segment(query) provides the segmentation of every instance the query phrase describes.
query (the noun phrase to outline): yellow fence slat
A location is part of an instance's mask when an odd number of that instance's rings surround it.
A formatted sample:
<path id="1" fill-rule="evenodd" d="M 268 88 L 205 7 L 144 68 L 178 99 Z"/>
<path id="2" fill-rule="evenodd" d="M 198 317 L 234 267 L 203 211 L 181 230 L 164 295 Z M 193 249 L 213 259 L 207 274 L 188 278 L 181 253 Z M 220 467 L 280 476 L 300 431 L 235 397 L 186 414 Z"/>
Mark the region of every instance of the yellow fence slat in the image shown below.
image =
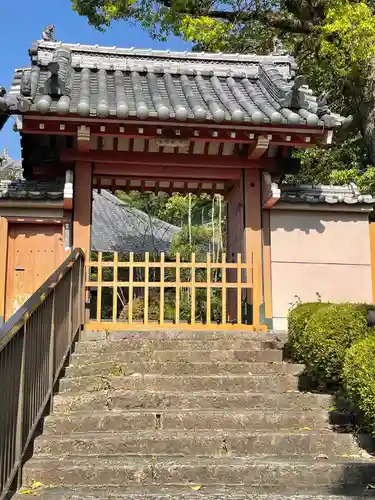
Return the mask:
<path id="1" fill-rule="evenodd" d="M 238 263 L 237 272 L 237 323 L 242 323 L 242 269 L 241 265 L 242 259 L 240 252 L 237 255 L 237 265 Z"/>
<path id="2" fill-rule="evenodd" d="M 134 272 L 133 266 L 134 260 L 134 253 L 130 251 L 129 256 L 129 275 L 128 296 L 128 323 L 131 324 L 133 323 L 133 294 Z"/>
<path id="3" fill-rule="evenodd" d="M 102 319 L 101 315 L 102 295 L 102 271 L 103 269 L 101 263 L 102 265 L 102 252 L 98 252 L 98 258 L 97 277 L 98 275 L 97 284 L 97 316 L 96 320 L 100 322 Z"/>
<path id="4" fill-rule="evenodd" d="M 149 320 L 149 259 L 149 252 L 145 252 L 145 266 L 144 270 L 145 276 L 144 297 L 144 324 L 148 324 Z"/>
<path id="5" fill-rule="evenodd" d="M 196 257 L 195 253 L 192 253 L 191 258 L 191 323 L 195 325 L 196 319 Z"/>
<path id="6" fill-rule="evenodd" d="M 226 268 L 223 267 L 222 271 L 221 280 L 221 288 L 222 318 L 222 323 L 226 325 L 227 319 L 227 300 L 226 279 Z M 225 264 L 226 260 L 226 255 L 224 252 L 222 255 L 222 263 Z"/>
<path id="7" fill-rule="evenodd" d="M 118 252 L 114 252 L 113 267 L 113 278 L 114 282 L 113 289 L 113 312 L 112 310 L 113 318 L 113 322 L 117 322 L 117 308 L 118 284 L 117 286 L 118 280 Z"/>
<path id="8" fill-rule="evenodd" d="M 175 288 L 176 289 L 175 296 L 175 323 L 178 324 L 180 323 L 180 291 L 181 281 L 180 283 L 181 276 L 180 257 L 180 253 L 176 253 L 176 267 Z"/>
<path id="9" fill-rule="evenodd" d="M 206 294 L 207 292 L 206 309 L 206 322 L 207 324 L 211 324 L 211 254 L 207 253 L 206 261 L 207 261 L 207 287 Z"/>
<path id="10" fill-rule="evenodd" d="M 165 262 L 165 255 L 163 251 L 160 256 L 160 312 L 159 321 L 160 325 L 164 325 L 165 311 L 165 270 L 164 266 Z"/>
<path id="11" fill-rule="evenodd" d="M 170 327 L 171 324 L 180 325 L 184 328 L 191 329 L 197 325 L 197 289 L 206 289 L 206 320 L 204 325 L 199 322 L 200 327 L 210 328 L 215 320 L 215 328 L 219 328 L 212 310 L 214 294 L 221 293 L 218 315 L 221 311 L 221 328 L 244 327 L 242 320 L 242 303 L 244 295 L 253 302 L 257 294 L 257 275 L 254 271 L 253 253 L 249 257 L 251 261 L 243 262 L 241 254 L 237 254 L 237 261 L 228 263 L 226 254 L 222 254 L 220 262 L 213 262 L 211 254 L 207 254 L 205 262 L 196 261 L 196 255 L 192 253 L 189 262 L 181 262 L 181 256 L 178 252 L 174 262 L 168 262 L 164 253 L 160 255 L 159 261 L 153 261 L 149 253 L 146 253 L 143 260 L 136 260 L 133 252 L 129 253 L 129 258 L 123 261 L 118 252 L 114 252 L 112 259 L 103 261 L 103 253 L 99 251 L 97 260 L 86 262 L 86 289 L 97 291 L 96 323 L 109 324 L 102 317 L 103 292 L 106 298 L 112 292 L 112 324 L 118 323 L 118 328 L 123 327 L 124 322 L 118 322 L 118 301 L 127 302 L 128 316 L 125 323 L 130 328 L 157 324 L 163 327 Z M 134 319 L 134 303 L 139 288 L 144 296 L 144 306 L 141 318 Z M 182 291 L 190 301 L 190 321 L 181 321 L 181 295 Z M 160 296 L 157 320 L 150 320 L 151 302 L 154 307 L 154 289 L 160 290 Z M 166 299 L 171 300 L 171 292 L 175 298 L 173 318 L 166 319 Z M 259 330 L 258 304 L 253 304 L 254 313 L 253 322 Z M 103 269 L 113 269 L 113 281 L 108 281 L 107 273 L 103 282 Z M 199 281 L 204 273 L 197 274 L 199 269 L 205 270 L 206 276 L 205 281 Z M 118 276 L 121 268 L 127 269 L 128 276 Z M 167 269 L 174 270 L 176 276 L 166 276 Z M 99 278 L 94 282 L 91 277 L 94 270 Z M 234 270 L 236 277 L 228 274 L 228 270 Z M 228 290 L 234 290 L 233 295 L 228 295 Z M 250 325 L 245 326 L 250 329 L 254 327 Z M 237 303 L 236 309 L 234 304 L 235 298 Z"/>

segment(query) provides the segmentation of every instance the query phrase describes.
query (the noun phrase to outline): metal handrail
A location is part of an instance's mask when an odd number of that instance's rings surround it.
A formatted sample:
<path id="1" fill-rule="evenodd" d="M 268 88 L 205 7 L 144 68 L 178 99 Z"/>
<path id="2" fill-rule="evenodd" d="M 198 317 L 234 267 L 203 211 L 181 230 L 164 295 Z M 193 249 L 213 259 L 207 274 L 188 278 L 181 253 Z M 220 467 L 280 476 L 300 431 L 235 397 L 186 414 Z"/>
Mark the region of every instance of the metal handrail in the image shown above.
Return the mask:
<path id="1" fill-rule="evenodd" d="M 77 248 L 52 275 L 0 329 L 0 500 L 4 500 L 10 490 L 21 485 L 22 464 L 29 446 L 33 439 L 37 428 L 48 406 L 52 409 L 53 390 L 68 356 L 78 332 L 84 323 L 84 305 L 85 273 L 84 252 Z"/>

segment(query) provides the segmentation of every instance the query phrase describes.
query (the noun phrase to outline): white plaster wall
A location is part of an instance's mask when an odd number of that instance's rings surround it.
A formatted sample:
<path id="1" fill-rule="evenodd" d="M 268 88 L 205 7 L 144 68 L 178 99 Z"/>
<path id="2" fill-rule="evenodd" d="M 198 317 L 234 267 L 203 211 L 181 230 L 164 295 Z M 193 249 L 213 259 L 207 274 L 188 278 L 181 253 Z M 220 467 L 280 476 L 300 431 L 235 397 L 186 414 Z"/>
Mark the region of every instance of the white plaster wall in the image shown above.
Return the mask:
<path id="1" fill-rule="evenodd" d="M 278 209 L 274 207 L 271 211 L 271 261 L 273 310 L 274 328 L 280 330 L 287 329 L 287 316 L 290 305 L 297 295 L 302 301 L 315 301 L 319 293 L 323 301 L 340 302 L 372 302 L 370 244 L 368 214 L 355 212 L 302 211 Z"/>

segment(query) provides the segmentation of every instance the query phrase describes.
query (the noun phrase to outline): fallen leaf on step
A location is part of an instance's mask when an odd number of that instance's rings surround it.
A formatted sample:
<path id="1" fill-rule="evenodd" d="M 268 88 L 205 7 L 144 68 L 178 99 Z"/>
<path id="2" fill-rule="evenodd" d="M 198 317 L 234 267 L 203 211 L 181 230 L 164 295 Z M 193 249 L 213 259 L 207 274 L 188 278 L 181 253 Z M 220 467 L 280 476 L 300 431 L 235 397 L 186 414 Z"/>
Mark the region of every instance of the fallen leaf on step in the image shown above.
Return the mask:
<path id="1" fill-rule="evenodd" d="M 20 496 L 21 495 L 30 495 L 34 496 L 36 494 L 34 490 L 30 489 L 26 489 L 24 488 L 19 491 Z"/>
<path id="2" fill-rule="evenodd" d="M 312 431 L 312 428 L 308 427 L 304 427 L 300 430 L 307 431 Z"/>
<path id="3" fill-rule="evenodd" d="M 323 459 L 328 460 L 328 456 L 324 454 L 320 454 L 316 456 L 315 459 L 316 460 L 318 460 Z"/>
<path id="4" fill-rule="evenodd" d="M 42 487 L 42 483 L 37 481 L 33 481 L 31 487 L 34 490 L 39 488 Z"/>
<path id="5" fill-rule="evenodd" d="M 202 486 L 200 485 L 192 485 L 191 484 L 190 489 L 194 491 L 198 491 L 201 490 Z"/>

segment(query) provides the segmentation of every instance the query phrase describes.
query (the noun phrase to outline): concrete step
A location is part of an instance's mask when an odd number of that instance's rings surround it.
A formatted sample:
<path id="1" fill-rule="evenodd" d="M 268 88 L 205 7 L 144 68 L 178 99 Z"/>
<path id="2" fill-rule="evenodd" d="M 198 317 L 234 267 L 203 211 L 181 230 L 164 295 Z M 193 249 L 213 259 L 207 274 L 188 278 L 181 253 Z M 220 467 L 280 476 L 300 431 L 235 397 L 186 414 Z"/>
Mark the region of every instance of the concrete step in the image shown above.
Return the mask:
<path id="1" fill-rule="evenodd" d="M 167 350 L 211 350 L 234 349 L 249 350 L 272 349 L 280 349 L 280 344 L 275 340 L 257 340 L 249 338 L 233 337 L 224 336 L 213 340 L 199 340 L 168 338 L 160 339 L 130 338 L 125 338 L 120 340 L 94 341 L 82 341 L 77 344 L 77 352 L 106 352 L 113 353 L 113 352 L 134 350 L 138 351 Z"/>
<path id="2" fill-rule="evenodd" d="M 263 332 L 239 331 L 219 331 L 215 330 L 209 331 L 205 330 L 201 331 L 190 331 L 174 329 L 168 330 L 138 331 L 113 331 L 109 332 L 101 331 L 93 331 L 85 330 L 80 333 L 80 341 L 95 341 L 104 340 L 109 341 L 126 339 L 157 340 L 187 340 L 194 341 L 198 340 L 209 341 L 221 339 L 225 338 L 231 340 L 243 339 L 247 340 L 258 341 L 275 342 L 282 345 L 287 341 L 288 337 L 287 332 Z"/>
<path id="3" fill-rule="evenodd" d="M 181 391 L 186 392 L 213 391 L 242 392 L 247 391 L 262 392 L 264 391 L 273 392 L 298 391 L 298 377 L 286 374 L 278 375 L 230 375 L 224 376 L 218 375 L 202 376 L 192 375 L 170 376 L 146 374 L 147 375 L 135 374 L 134 376 L 106 377 L 91 376 L 83 377 L 65 378 L 60 381 L 60 392 L 96 392 L 104 390 L 132 390 Z"/>
<path id="4" fill-rule="evenodd" d="M 216 457 L 233 457 L 263 455 L 267 454 L 272 448 L 272 453 L 280 456 L 301 456 L 310 455 L 317 457 L 324 455 L 325 458 L 343 457 L 361 458 L 361 454 L 351 434 L 339 434 L 327 431 L 267 432 L 224 431 L 216 428 L 211 431 L 154 431 L 138 431 L 129 426 L 130 431 L 121 431 L 117 429 L 112 432 L 73 433 L 68 436 L 50 435 L 46 434 L 35 440 L 34 451 L 37 455 L 60 456 L 112 456 L 125 457 L 129 455 L 141 456 L 193 456 Z"/>
<path id="5" fill-rule="evenodd" d="M 363 488 L 350 489 L 346 486 L 345 496 L 325 494 L 317 490 L 296 495 L 292 490 L 289 495 L 284 489 L 282 493 L 277 493 L 274 488 L 268 493 L 259 494 L 251 491 L 254 488 L 247 487 L 245 488 L 237 485 L 232 487 L 218 486 L 211 487 L 192 484 L 191 485 L 175 486 L 166 487 L 161 485 L 154 486 L 104 487 L 92 487 L 90 488 L 74 487 L 74 489 L 60 488 L 40 488 L 33 491 L 33 496 L 45 500 L 105 500 L 109 499 L 118 500 L 164 500 L 168 499 L 181 500 L 195 500 L 199 499 L 204 500 L 348 500 L 348 496 L 352 500 L 359 500 L 368 499 L 368 495 L 364 496 Z M 14 500 L 23 500 L 26 495 L 16 495 Z"/>
<path id="6" fill-rule="evenodd" d="M 375 462 L 370 464 L 360 460 L 334 462 L 325 459 L 317 460 L 304 458 L 303 460 L 290 457 L 278 458 L 274 456 L 245 458 L 164 458 L 152 457 L 148 458 L 130 457 L 109 458 L 104 456 L 97 457 L 77 457 L 71 456 L 67 458 L 35 457 L 24 465 L 24 484 L 31 484 L 34 480 L 50 486 L 98 486 L 102 485 L 127 486 L 132 483 L 149 485 L 153 484 L 170 485 L 196 484 L 203 485 L 239 485 L 255 487 L 259 493 L 271 484 L 282 491 L 292 485 L 295 490 L 313 488 L 327 488 L 327 491 L 332 491 L 332 487 L 342 485 L 367 485 L 375 475 Z"/>
<path id="7" fill-rule="evenodd" d="M 123 411 L 89 412 L 84 405 L 80 411 L 59 413 L 55 412 L 44 420 L 44 434 L 58 434 L 81 433 L 98 431 L 117 432 L 122 432 L 130 429 L 134 430 L 200 430 L 204 429 L 241 430 L 251 431 L 260 430 L 278 431 L 287 430 L 291 432 L 298 431 L 305 427 L 316 430 L 330 428 L 330 414 L 323 411 L 268 411 L 262 410 L 254 411 L 244 410 L 240 411 L 222 410 L 186 410 L 180 411 L 159 409 L 138 411 Z M 343 415 L 342 425 L 345 421 L 345 415 Z"/>
<path id="8" fill-rule="evenodd" d="M 243 362 L 268 363 L 282 361 L 282 351 L 278 349 L 249 350 L 243 349 L 226 349 L 219 350 L 215 349 L 211 350 L 205 348 L 198 350 L 141 350 L 137 351 L 133 350 L 122 350 L 110 352 L 83 352 L 79 350 L 72 357 L 73 362 L 78 362 L 79 364 L 105 362 L 110 361 L 120 363 L 133 363 L 154 361 L 163 363 L 168 362 L 222 362 L 220 363 Z M 76 344 L 78 349 L 80 344 Z"/>
<path id="9" fill-rule="evenodd" d="M 71 365 L 66 369 L 66 376 L 70 377 L 95 375 L 114 376 L 127 376 L 137 373 L 145 374 L 174 375 L 181 375 L 185 374 L 198 375 L 248 374 L 252 375 L 265 374 L 289 374 L 298 375 L 302 373 L 304 369 L 304 365 L 285 363 L 253 363 L 233 362 L 229 363 L 211 362 L 204 362 L 194 363 L 179 361 L 181 362 L 151 362 L 119 363 L 112 360 L 90 363 L 86 360 L 83 364 L 78 357 L 73 360 Z"/>
<path id="10" fill-rule="evenodd" d="M 160 411 L 168 409 L 181 410 L 199 409 L 204 410 L 259 410 L 263 411 L 270 410 L 277 412 L 281 410 L 291 410 L 295 412 L 315 410 L 328 410 L 333 403 L 332 397 L 328 395 L 292 392 L 288 393 L 246 393 L 208 392 L 204 391 L 186 393 L 167 391 L 158 392 L 150 390 L 142 391 L 127 391 L 122 389 L 114 391 L 104 391 L 88 393 L 74 394 L 67 392 L 63 394 L 59 394 L 54 397 L 54 413 L 63 413 L 85 409 L 86 411 L 127 410 L 137 409 L 141 411 L 158 409 Z"/>

